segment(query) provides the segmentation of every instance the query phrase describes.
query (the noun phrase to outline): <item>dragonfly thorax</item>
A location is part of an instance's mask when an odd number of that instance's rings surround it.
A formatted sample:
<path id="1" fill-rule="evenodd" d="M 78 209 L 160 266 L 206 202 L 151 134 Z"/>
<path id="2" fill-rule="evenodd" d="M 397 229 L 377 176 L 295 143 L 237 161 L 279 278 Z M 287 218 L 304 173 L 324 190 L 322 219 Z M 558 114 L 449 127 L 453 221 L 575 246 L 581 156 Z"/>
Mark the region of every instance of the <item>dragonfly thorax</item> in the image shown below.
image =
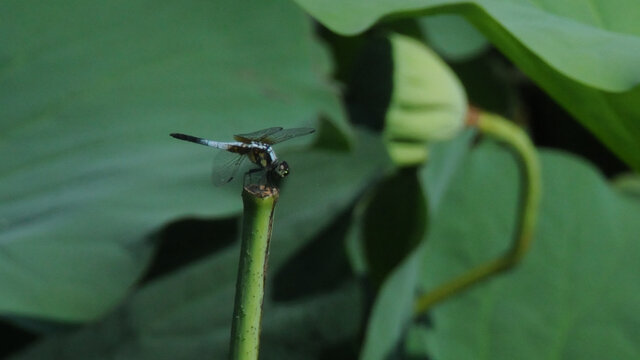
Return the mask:
<path id="1" fill-rule="evenodd" d="M 282 178 L 286 177 L 289 173 L 289 167 L 286 161 L 282 161 L 278 160 L 274 150 L 270 145 L 257 142 L 253 142 L 247 146 L 251 149 L 248 154 L 251 161 L 261 167 L 268 170 L 268 172 L 272 172 Z"/>
<path id="2" fill-rule="evenodd" d="M 270 145 L 262 143 L 257 142 L 253 142 L 244 146 L 250 149 L 248 156 L 250 161 L 254 163 L 262 168 L 270 167 L 277 164 L 277 158 L 275 153 L 273 149 Z"/>

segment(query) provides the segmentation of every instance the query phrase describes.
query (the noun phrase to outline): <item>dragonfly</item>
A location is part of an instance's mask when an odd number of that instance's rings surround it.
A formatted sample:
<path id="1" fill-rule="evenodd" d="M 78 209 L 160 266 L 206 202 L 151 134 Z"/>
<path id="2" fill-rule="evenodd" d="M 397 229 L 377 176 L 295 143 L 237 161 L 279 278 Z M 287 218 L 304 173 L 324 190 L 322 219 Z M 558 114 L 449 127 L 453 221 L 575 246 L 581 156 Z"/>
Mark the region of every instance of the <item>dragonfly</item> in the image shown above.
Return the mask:
<path id="1" fill-rule="evenodd" d="M 287 162 L 279 159 L 271 146 L 293 138 L 313 133 L 316 129 L 310 128 L 295 128 L 285 129 L 281 127 L 273 127 L 249 133 L 233 135 L 235 142 L 225 142 L 210 140 L 194 136 L 178 133 L 171 133 L 170 137 L 223 150 L 232 155 L 230 160 L 214 164 L 213 180 L 215 185 L 222 185 L 231 181 L 246 158 L 258 167 L 249 171 L 246 175 L 250 176 L 257 174 L 261 175 L 261 181 L 270 180 L 275 177 L 284 178 L 289 174 L 290 170 Z"/>

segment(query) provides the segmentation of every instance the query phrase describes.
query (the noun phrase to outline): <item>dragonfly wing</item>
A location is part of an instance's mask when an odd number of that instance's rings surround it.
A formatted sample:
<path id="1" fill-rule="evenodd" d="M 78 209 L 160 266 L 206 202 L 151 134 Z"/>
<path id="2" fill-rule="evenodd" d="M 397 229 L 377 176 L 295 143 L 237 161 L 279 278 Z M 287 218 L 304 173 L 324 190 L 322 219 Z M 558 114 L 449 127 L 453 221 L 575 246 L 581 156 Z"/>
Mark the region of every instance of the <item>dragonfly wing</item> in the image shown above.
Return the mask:
<path id="1" fill-rule="evenodd" d="M 226 151 L 220 151 L 214 158 L 214 162 L 212 172 L 212 181 L 215 186 L 221 186 L 231 181 L 236 175 L 238 171 L 242 166 L 243 161 L 246 156 Z"/>
<path id="2" fill-rule="evenodd" d="M 234 135 L 234 139 L 241 142 L 248 143 L 255 141 L 263 141 L 261 140 L 270 135 L 278 132 L 282 130 L 282 127 L 272 127 L 269 128 L 250 133 L 244 134 L 240 134 Z"/>
<path id="3" fill-rule="evenodd" d="M 311 128 L 292 128 L 290 129 L 286 129 L 264 136 L 260 141 L 271 145 L 279 143 L 292 138 L 309 134 L 315 132 L 315 129 Z"/>
<path id="4" fill-rule="evenodd" d="M 267 185 L 267 176 L 268 170 L 264 168 L 257 168 L 249 171 L 245 173 L 244 178 L 244 186 L 257 185 Z"/>

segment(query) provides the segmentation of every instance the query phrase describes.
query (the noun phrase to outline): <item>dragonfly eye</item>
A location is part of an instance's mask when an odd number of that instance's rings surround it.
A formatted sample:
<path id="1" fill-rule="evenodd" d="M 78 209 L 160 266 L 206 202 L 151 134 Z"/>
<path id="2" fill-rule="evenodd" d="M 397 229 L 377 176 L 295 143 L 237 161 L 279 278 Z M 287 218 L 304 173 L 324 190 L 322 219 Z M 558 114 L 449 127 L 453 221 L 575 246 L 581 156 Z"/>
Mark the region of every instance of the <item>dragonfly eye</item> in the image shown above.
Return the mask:
<path id="1" fill-rule="evenodd" d="M 282 161 L 277 167 L 277 172 L 279 176 L 283 178 L 286 177 L 289 173 L 289 167 L 286 161 Z"/>

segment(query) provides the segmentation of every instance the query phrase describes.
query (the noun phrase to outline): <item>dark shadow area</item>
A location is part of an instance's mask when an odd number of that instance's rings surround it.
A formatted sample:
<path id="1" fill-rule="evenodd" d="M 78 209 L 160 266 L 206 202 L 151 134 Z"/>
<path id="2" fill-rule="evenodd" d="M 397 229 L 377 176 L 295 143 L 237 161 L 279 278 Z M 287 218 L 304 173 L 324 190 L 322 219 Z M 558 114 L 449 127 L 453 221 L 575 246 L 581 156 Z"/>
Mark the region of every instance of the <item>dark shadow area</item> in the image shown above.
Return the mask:
<path id="1" fill-rule="evenodd" d="M 371 36 L 363 47 L 362 52 L 357 59 L 351 75 L 348 80 L 347 90 L 345 94 L 345 105 L 349 114 L 349 118 L 353 124 L 360 125 L 376 131 L 381 131 L 384 126 L 386 114 L 390 104 L 393 90 L 393 62 L 389 40 L 381 36 Z"/>
<path id="2" fill-rule="evenodd" d="M 532 84 L 523 88 L 523 97 L 527 104 L 527 110 L 530 114 L 531 135 L 536 145 L 564 150 L 587 159 L 596 166 L 608 177 L 612 177 L 624 172 L 629 171 L 629 167 L 620 160 L 593 135 L 539 88 Z"/>
<path id="3" fill-rule="evenodd" d="M 422 188 L 417 175 L 417 168 L 402 168 L 382 181 L 377 187 L 371 198 L 363 215 L 363 246 L 371 277 L 379 287 L 386 278 L 418 245 L 422 239 L 426 229 L 428 213 Z"/>
<path id="4" fill-rule="evenodd" d="M 318 360 L 350 360 L 359 358 L 360 348 L 361 343 L 353 341 L 345 341 L 330 347 L 324 349 L 322 353 L 319 355 Z"/>
<path id="5" fill-rule="evenodd" d="M 29 345 L 30 345 L 40 338 L 40 336 L 33 332 L 21 328 L 3 319 L 0 319 L 0 337 L 2 340 L 0 350 L 0 358 L 4 359 L 10 355 L 24 349 Z"/>
<path id="6" fill-rule="evenodd" d="M 428 360 L 431 358 L 429 356 L 421 354 L 415 354 L 410 350 L 406 343 L 407 339 L 409 335 L 410 328 L 417 326 L 421 328 L 429 329 L 434 328 L 429 314 L 422 314 L 413 319 L 412 323 L 407 325 L 404 329 L 404 334 L 401 338 L 402 340 L 397 344 L 393 354 L 390 355 L 386 358 L 389 360 L 393 359 L 412 360 Z"/>
<path id="7" fill-rule="evenodd" d="M 505 57 L 493 48 L 476 57 L 462 61 L 448 63 L 463 84 L 470 104 L 504 116 L 512 120 L 517 110 L 519 95 L 517 85 L 520 79 L 524 77 Z"/>
<path id="8" fill-rule="evenodd" d="M 307 297 L 312 297 L 316 294 L 325 293 L 338 287 L 352 275 L 345 248 L 345 238 L 351 221 L 351 208 L 347 211 L 336 218 L 338 219 L 311 241 L 296 254 L 290 257 L 274 276 L 271 296 L 274 301 L 289 301 Z"/>
<path id="9" fill-rule="evenodd" d="M 225 218 L 227 219 L 211 220 L 189 219 L 177 221 L 168 225 L 152 236 L 152 241 L 157 242 L 157 249 L 153 259 L 146 273 L 139 283 L 141 285 L 149 282 L 170 272 L 222 249 L 233 243 L 239 237 L 239 221 L 237 217 Z"/>

